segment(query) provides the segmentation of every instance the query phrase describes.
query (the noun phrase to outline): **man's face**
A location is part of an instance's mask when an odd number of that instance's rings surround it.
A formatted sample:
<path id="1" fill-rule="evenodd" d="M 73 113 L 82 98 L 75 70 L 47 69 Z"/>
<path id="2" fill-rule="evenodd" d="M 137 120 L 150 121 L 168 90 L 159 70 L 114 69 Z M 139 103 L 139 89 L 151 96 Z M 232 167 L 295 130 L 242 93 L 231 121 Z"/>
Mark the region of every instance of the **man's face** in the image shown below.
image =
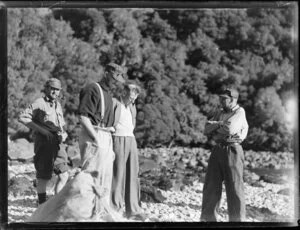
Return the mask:
<path id="1" fill-rule="evenodd" d="M 220 102 L 222 106 L 225 110 L 229 110 L 235 106 L 236 104 L 236 99 L 235 99 L 231 97 L 220 97 L 219 100 L 220 98 Z"/>
<path id="2" fill-rule="evenodd" d="M 60 89 L 50 86 L 46 86 L 45 91 L 46 96 L 48 97 L 52 100 L 53 100 L 57 99 L 60 93 Z"/>
<path id="3" fill-rule="evenodd" d="M 118 74 L 109 72 L 107 72 L 106 75 L 106 82 L 112 96 L 117 98 L 122 95 L 123 83 L 120 82 L 114 79 L 114 77 L 118 77 Z"/>
<path id="4" fill-rule="evenodd" d="M 111 91 L 114 91 L 116 87 L 117 88 L 118 88 L 120 84 L 121 83 L 114 79 L 117 78 L 122 77 L 122 75 L 118 73 L 114 72 L 107 72 L 106 79 L 107 77 L 107 84 Z"/>
<path id="5" fill-rule="evenodd" d="M 139 94 L 138 91 L 134 85 L 129 85 L 129 89 L 127 88 L 124 89 L 123 94 L 123 101 L 127 104 L 129 104 L 134 103 Z"/>
<path id="6" fill-rule="evenodd" d="M 232 99 L 229 97 L 220 97 L 220 102 L 223 108 L 228 109 L 230 108 L 230 106 Z"/>

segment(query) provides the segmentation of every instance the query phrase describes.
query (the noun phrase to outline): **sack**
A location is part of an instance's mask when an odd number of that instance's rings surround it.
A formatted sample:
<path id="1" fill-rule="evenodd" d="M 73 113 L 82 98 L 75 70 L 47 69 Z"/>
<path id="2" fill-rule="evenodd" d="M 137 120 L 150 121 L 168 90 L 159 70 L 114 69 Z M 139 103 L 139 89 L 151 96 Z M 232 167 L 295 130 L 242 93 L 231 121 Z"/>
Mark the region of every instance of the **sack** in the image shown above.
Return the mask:
<path id="1" fill-rule="evenodd" d="M 112 163 L 108 163 L 104 164 L 104 162 L 108 162 L 105 157 L 113 156 L 111 152 L 100 148 L 96 148 L 91 145 L 87 145 L 87 153 L 88 155 L 87 160 L 78 174 L 66 184 L 60 192 L 38 207 L 37 209 L 28 220 L 30 222 L 83 222 L 88 221 L 90 222 L 95 221 L 100 222 L 104 221 L 108 222 L 123 221 L 121 222 L 128 221 L 111 208 L 109 201 L 110 197 L 111 173 L 106 174 L 106 167 L 111 166 L 112 168 Z"/>
<path id="2" fill-rule="evenodd" d="M 100 214 L 100 202 L 101 194 L 99 186 L 97 186 L 95 182 L 95 178 L 97 177 L 96 172 L 81 171 L 80 173 L 75 176 L 72 180 L 70 180 L 60 192 L 38 207 L 37 209 L 28 220 L 30 222 L 70 222 L 95 221 L 101 221 Z"/>

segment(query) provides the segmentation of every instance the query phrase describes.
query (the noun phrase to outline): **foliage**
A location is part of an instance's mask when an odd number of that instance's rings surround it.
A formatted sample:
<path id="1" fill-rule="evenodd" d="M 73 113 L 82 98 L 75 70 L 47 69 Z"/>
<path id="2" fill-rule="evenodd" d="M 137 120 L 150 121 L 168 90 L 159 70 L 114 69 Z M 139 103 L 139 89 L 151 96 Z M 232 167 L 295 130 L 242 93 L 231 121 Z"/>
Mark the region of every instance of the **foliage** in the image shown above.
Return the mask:
<path id="1" fill-rule="evenodd" d="M 223 86 L 235 86 L 240 92 L 239 104 L 245 108 L 249 127 L 248 136 L 244 143 L 245 149 L 281 151 L 292 150 L 293 142 L 293 130 L 286 125 L 287 103 L 295 97 L 294 70 L 294 40 L 295 12 L 293 7 L 263 8 L 251 8 L 245 9 L 185 9 L 117 8 L 104 9 L 96 8 L 64 9 L 53 9 L 41 15 L 41 9 L 8 9 L 8 101 L 9 127 L 14 129 L 18 128 L 17 116 L 21 108 L 38 96 L 45 80 L 50 76 L 59 78 L 63 83 L 63 96 L 62 101 L 67 122 L 67 129 L 71 140 L 76 140 L 79 128 L 76 112 L 78 105 L 78 93 L 86 82 L 100 79 L 103 73 L 103 66 L 112 61 L 127 67 L 128 79 L 134 80 L 141 86 L 144 92 L 137 100 L 138 113 L 137 118 L 136 137 L 140 147 L 181 145 L 182 146 L 206 146 L 211 143 L 203 133 L 205 123 L 211 111 L 219 106 L 217 94 Z"/>

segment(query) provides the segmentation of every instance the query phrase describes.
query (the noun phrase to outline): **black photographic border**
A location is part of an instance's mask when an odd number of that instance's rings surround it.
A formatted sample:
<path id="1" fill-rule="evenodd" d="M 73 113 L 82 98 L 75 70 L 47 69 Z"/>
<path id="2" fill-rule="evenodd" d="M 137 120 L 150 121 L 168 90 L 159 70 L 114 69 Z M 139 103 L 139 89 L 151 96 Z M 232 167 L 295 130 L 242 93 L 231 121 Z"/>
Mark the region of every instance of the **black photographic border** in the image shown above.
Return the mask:
<path id="1" fill-rule="evenodd" d="M 7 208 L 8 204 L 7 195 L 7 189 L 8 183 L 7 178 L 7 127 L 7 85 L 8 81 L 7 77 L 7 8 L 40 8 L 44 7 L 53 8 L 94 8 L 98 7 L 105 8 L 166 8 L 170 9 L 221 8 L 233 8 L 268 7 L 272 8 L 289 7 L 294 7 L 296 11 L 296 19 L 294 47 L 295 53 L 294 73 L 295 79 L 295 92 L 298 99 L 299 56 L 299 49 L 298 38 L 299 34 L 298 23 L 298 3 L 294 1 L 289 2 L 249 1 L 158 1 L 67 1 L 4 1 L 0 3 L 0 96 L 0 128 L 0 139 L 1 143 L 0 148 L 0 206 L 1 210 L 0 215 L 1 223 L 0 227 L 11 229 L 17 228 L 32 229 L 50 229 L 54 228 L 69 229 L 105 229 L 158 228 L 176 228 L 223 227 L 227 228 L 234 227 L 296 227 L 300 222 L 294 223 L 287 222 L 281 223 L 267 223 L 269 222 L 257 223 L 248 222 L 242 223 L 213 223 L 195 222 L 191 223 L 185 222 L 176 222 L 172 223 L 168 222 L 123 223 L 97 223 L 93 222 L 75 223 L 7 223 L 8 219 Z M 299 145 L 298 140 L 299 138 L 298 127 L 295 132 L 294 139 L 295 146 L 294 151 L 295 166 L 294 170 L 295 174 L 295 180 L 299 182 Z M 295 217 L 299 217 L 299 185 L 295 189 Z M 297 103 L 299 109 L 299 101 Z M 297 114 L 297 122 L 298 120 L 298 112 Z"/>

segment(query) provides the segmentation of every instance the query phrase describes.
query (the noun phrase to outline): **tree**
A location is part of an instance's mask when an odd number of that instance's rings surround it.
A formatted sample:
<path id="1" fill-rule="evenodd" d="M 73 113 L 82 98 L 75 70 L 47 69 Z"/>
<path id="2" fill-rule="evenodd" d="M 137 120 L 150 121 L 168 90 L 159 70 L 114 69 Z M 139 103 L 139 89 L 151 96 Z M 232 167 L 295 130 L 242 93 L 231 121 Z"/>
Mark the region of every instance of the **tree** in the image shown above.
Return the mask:
<path id="1" fill-rule="evenodd" d="M 45 82 L 50 76 L 55 64 L 55 58 L 49 51 L 45 43 L 44 17 L 40 15 L 38 9 L 8 9 L 8 29 L 7 40 L 8 56 L 7 54 L 8 64 L 8 68 L 7 72 L 8 76 L 8 120 L 9 126 L 15 129 L 19 129 L 21 126 L 17 121 L 18 114 L 28 103 L 32 103 L 40 94 Z"/>

